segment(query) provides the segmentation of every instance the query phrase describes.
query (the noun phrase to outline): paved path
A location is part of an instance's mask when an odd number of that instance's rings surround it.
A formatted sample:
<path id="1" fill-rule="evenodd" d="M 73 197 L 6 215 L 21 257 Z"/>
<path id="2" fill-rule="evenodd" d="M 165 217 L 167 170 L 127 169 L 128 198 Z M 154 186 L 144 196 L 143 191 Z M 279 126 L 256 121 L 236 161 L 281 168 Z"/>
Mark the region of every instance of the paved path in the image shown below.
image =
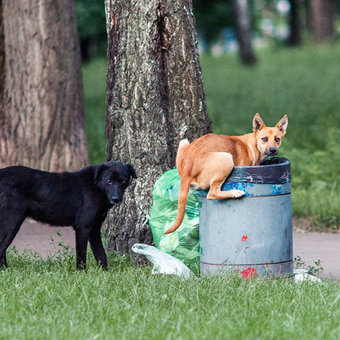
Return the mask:
<path id="1" fill-rule="evenodd" d="M 336 280 L 340 280 L 340 234 L 326 233 L 294 233 L 294 257 L 298 256 L 308 265 L 312 265 L 319 259 L 324 270 L 321 276 L 325 278 L 333 277 Z M 49 254 L 53 254 L 58 249 L 57 245 L 61 240 L 64 245 L 68 245 L 75 249 L 74 232 L 72 228 L 66 227 L 61 228 L 48 226 L 39 224 L 27 218 L 12 244 L 20 251 L 27 249 L 33 249 L 45 257 Z M 60 230 L 62 234 L 62 239 L 57 234 L 57 230 Z M 52 235 L 54 241 L 52 244 L 50 240 Z"/>
<path id="2" fill-rule="evenodd" d="M 313 263 L 319 259 L 321 260 L 321 265 L 324 269 L 320 277 L 329 278 L 333 278 L 338 281 L 340 280 L 340 233 L 316 233 L 312 232 L 310 233 L 294 233 L 293 241 L 294 249 L 294 257 L 300 256 L 302 261 L 306 262 L 307 265 L 315 266 Z"/>
<path id="3" fill-rule="evenodd" d="M 35 251 L 45 258 L 49 255 L 53 255 L 58 249 L 58 243 L 61 242 L 65 245 L 68 245 L 75 249 L 75 237 L 74 232 L 72 227 L 52 227 L 38 223 L 30 219 L 26 219 L 11 245 L 16 247 L 20 252 L 26 249 L 31 249 Z M 57 231 L 61 232 L 62 237 L 58 236 Z M 53 240 L 52 242 L 51 237 Z"/>

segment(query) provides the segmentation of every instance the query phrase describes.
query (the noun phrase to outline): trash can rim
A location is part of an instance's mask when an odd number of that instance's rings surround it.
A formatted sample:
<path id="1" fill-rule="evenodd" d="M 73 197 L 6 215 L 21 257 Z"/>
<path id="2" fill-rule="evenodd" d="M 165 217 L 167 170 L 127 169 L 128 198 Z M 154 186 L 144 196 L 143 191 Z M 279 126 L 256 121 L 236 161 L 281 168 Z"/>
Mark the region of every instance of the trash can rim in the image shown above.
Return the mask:
<path id="1" fill-rule="evenodd" d="M 290 165 L 290 161 L 288 159 L 281 157 L 285 160 L 281 163 L 277 164 L 265 164 L 261 165 L 247 166 L 234 166 L 233 169 L 245 169 L 247 168 L 252 169 L 256 168 L 258 169 L 263 168 L 274 167 Z"/>
<path id="2" fill-rule="evenodd" d="M 258 166 L 234 166 L 232 171 L 224 183 L 231 182 L 255 183 L 264 184 L 283 184 L 291 181 L 290 161 L 286 158 L 280 157 L 277 157 L 264 161 L 270 164 L 263 164 Z M 273 161 L 273 165 L 269 163 Z"/>

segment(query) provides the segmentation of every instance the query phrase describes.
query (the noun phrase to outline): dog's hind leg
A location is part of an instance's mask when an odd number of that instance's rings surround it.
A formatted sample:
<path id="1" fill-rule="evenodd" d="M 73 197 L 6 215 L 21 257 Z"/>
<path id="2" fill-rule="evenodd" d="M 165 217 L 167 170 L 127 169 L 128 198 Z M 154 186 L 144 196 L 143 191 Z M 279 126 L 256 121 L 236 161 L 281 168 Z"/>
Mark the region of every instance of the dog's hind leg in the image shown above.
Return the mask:
<path id="1" fill-rule="evenodd" d="M 220 152 L 214 152 L 209 154 L 206 161 L 205 166 L 205 172 L 202 172 L 202 176 L 209 178 L 210 189 L 207 195 L 207 199 L 212 200 L 220 199 L 235 198 L 241 197 L 245 194 L 242 190 L 237 190 L 221 191 L 221 188 L 224 182 L 231 172 L 234 165 L 232 156 L 228 153 Z"/>
<path id="2" fill-rule="evenodd" d="M 245 192 L 241 190 L 235 190 L 221 191 L 221 187 L 226 179 L 228 177 L 223 177 L 225 178 L 214 180 L 211 184 L 210 189 L 207 195 L 207 199 L 212 200 L 223 199 L 234 198 L 238 198 L 244 196 Z"/>
<path id="3" fill-rule="evenodd" d="M 25 216 L 17 217 L 12 211 L 10 216 L 9 213 L 10 215 L 9 211 L 6 219 L 2 219 L 2 224 L 4 224 L 5 225 L 0 225 L 0 267 L 4 266 L 7 267 L 6 253 L 7 249 L 12 242 L 20 228 L 25 218 Z"/>
<path id="4" fill-rule="evenodd" d="M 100 224 L 99 227 L 95 227 L 91 232 L 89 238 L 90 245 L 94 256 L 96 260 L 98 265 L 100 265 L 103 269 L 107 270 L 107 259 L 105 251 L 102 242 L 100 230 L 101 226 Z"/>

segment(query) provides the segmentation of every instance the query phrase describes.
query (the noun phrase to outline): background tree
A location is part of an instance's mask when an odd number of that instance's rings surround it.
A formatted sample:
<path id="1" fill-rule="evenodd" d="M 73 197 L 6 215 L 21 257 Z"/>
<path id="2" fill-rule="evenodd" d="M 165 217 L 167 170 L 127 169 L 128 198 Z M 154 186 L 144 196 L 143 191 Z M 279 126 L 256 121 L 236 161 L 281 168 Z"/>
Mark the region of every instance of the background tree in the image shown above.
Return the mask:
<path id="1" fill-rule="evenodd" d="M 5 85 L 4 108 L 0 121 L 0 166 L 19 164 L 47 170 L 73 170 L 78 169 L 88 164 L 87 144 L 84 129 L 84 116 L 81 71 L 80 51 L 75 14 L 74 0 L 62 0 L 58 1 L 50 0 L 41 1 L 37 0 L 21 1 L 3 0 L 3 12 L 5 44 Z"/>
<path id="2" fill-rule="evenodd" d="M 334 21 L 336 6 L 336 0 L 311 0 L 311 12 L 312 24 L 311 26 L 314 39 L 317 43 L 320 43 L 331 40 L 333 38 L 334 30 Z"/>
<path id="3" fill-rule="evenodd" d="M 239 45 L 239 50 L 241 61 L 246 65 L 252 65 L 256 63 L 256 58 L 253 50 L 252 43 L 252 39 L 251 34 L 252 36 L 251 23 L 251 17 L 249 7 L 248 0 L 233 0 L 234 15 L 235 23 L 236 35 Z"/>
<path id="4" fill-rule="evenodd" d="M 289 18 L 289 23 L 290 31 L 289 36 L 287 41 L 288 45 L 293 46 L 297 46 L 301 44 L 301 21 L 300 14 L 301 0 L 289 0 L 290 5 Z"/>
<path id="5" fill-rule="evenodd" d="M 135 168 L 139 177 L 128 191 L 123 204 L 111 210 L 107 221 L 106 234 L 109 239 L 109 247 L 122 253 L 129 251 L 135 242 L 152 243 L 152 238 L 148 223 L 152 200 L 152 192 L 155 181 L 163 172 L 175 167 L 175 157 L 178 144 L 181 139 L 187 138 L 191 141 L 196 138 L 211 131 L 211 123 L 207 113 L 197 46 L 197 38 L 191 0 L 144 0 L 138 1 L 116 0 L 106 0 L 106 13 L 108 40 L 107 114 L 106 118 L 107 160 L 118 160 L 131 163 Z"/>

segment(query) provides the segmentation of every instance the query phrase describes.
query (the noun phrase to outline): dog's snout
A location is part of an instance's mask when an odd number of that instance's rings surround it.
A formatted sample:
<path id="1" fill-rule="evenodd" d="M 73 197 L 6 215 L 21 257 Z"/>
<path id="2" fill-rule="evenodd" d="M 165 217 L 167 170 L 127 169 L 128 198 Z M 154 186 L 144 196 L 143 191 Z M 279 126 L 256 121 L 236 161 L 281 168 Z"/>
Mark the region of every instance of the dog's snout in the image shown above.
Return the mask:
<path id="1" fill-rule="evenodd" d="M 116 203 L 121 203 L 122 201 L 122 199 L 121 198 L 117 196 L 113 196 L 110 201 L 111 204 Z"/>
<path id="2" fill-rule="evenodd" d="M 272 155 L 276 155 L 277 153 L 277 149 L 275 148 L 269 148 L 269 154 Z"/>

